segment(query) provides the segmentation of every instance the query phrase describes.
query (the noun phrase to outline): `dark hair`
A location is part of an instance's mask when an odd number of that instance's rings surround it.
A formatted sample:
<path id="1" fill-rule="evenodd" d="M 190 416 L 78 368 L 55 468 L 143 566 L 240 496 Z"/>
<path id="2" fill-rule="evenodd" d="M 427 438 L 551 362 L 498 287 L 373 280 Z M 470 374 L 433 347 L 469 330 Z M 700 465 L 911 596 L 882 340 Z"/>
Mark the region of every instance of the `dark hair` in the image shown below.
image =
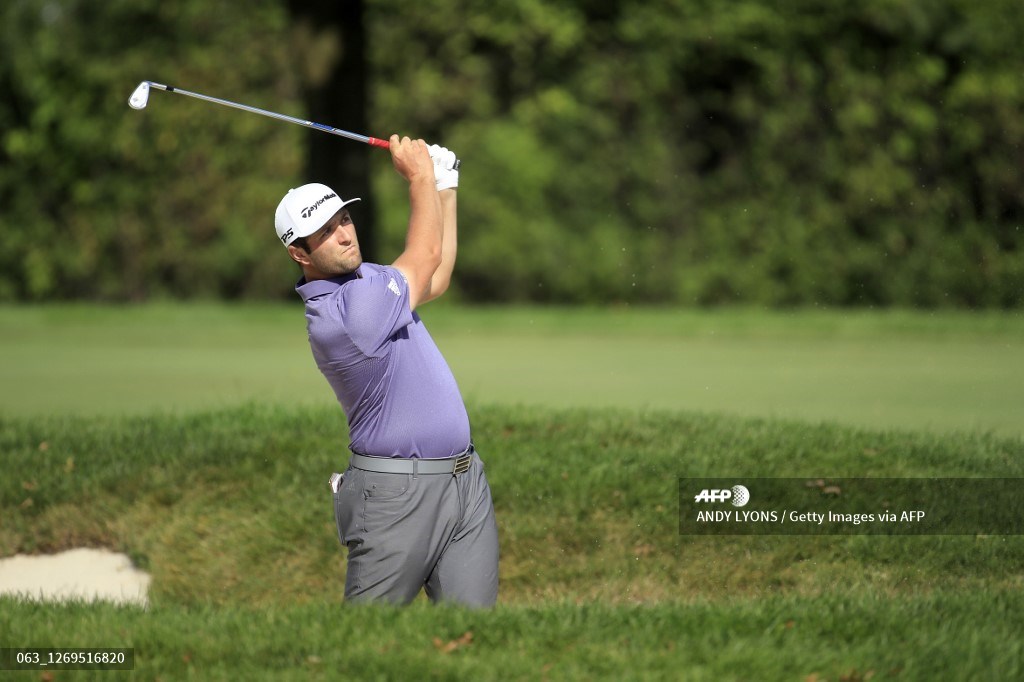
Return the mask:
<path id="1" fill-rule="evenodd" d="M 291 245 L 301 249 L 308 254 L 310 251 L 308 243 L 308 237 L 300 237 L 292 241 Z"/>

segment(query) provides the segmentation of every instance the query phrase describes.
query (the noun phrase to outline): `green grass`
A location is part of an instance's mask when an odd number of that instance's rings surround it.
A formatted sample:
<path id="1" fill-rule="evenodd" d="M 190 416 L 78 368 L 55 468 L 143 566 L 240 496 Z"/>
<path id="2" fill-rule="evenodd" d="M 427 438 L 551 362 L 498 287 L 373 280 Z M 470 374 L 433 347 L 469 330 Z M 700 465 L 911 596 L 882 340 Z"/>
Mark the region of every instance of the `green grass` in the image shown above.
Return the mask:
<path id="1" fill-rule="evenodd" d="M 139 657 L 138 679 L 332 679 L 340 669 L 360 679 L 901 679 L 1013 679 L 1023 673 L 1024 540 L 1019 536 L 693 537 L 678 534 L 678 478 L 712 476 L 1024 476 L 1024 441 L 981 434 L 934 434 L 655 411 L 577 410 L 471 405 L 474 427 L 494 494 L 502 545 L 500 606 L 484 614 L 448 608 L 354 609 L 342 607 L 343 554 L 335 540 L 327 475 L 343 466 L 346 433 L 336 407 L 285 408 L 253 404 L 230 410 L 146 417 L 37 417 L 0 420 L 6 474 L 0 481 L 0 555 L 92 545 L 125 551 L 152 574 L 151 609 L 41 605 L 5 600 L 0 605 L 0 640 L 4 645 L 135 646 Z M 445 653 L 447 642 L 467 642 Z"/>
<path id="2" fill-rule="evenodd" d="M 502 544 L 500 605 L 484 613 L 416 604 L 407 609 L 342 607 L 344 556 L 335 537 L 327 476 L 345 465 L 347 439 L 343 416 L 310 357 L 300 305 L 165 305 L 134 307 L 58 306 L 0 309 L 0 556 L 94 546 L 124 551 L 153 576 L 149 608 L 39 604 L 0 598 L 0 646 L 135 646 L 139 666 L 133 674 L 53 672 L 54 679 L 420 679 L 525 679 L 852 680 L 1014 679 L 1023 676 L 1024 540 L 1019 536 L 693 537 L 678 533 L 678 479 L 683 476 L 1024 477 L 1024 323 L 1018 314 L 801 312 L 424 308 L 423 315 L 468 396 L 475 432 L 493 490 Z"/>
<path id="3" fill-rule="evenodd" d="M 641 309 L 467 308 L 430 304 L 421 311 L 469 400 L 495 404 L 680 410 L 832 422 L 878 428 L 906 428 L 943 432 L 973 429 L 1012 437 L 1024 433 L 1024 317 L 1013 313 L 825 311 L 771 312 L 758 310 L 694 311 Z M 0 308 L 0 407 L 0 413 L 15 416 L 174 413 L 228 407 L 249 400 L 273 404 L 334 405 L 334 397 L 311 361 L 300 302 L 293 305 L 239 305 L 57 306 Z"/>
<path id="4" fill-rule="evenodd" d="M 341 608 L 327 603 L 274 609 L 157 607 L 147 611 L 129 608 L 70 606 L 60 608 L 0 600 L 0 633 L 18 631 L 19 641 L 42 646 L 66 645 L 68 641 L 135 647 L 136 669 L 133 673 L 101 672 L 75 674 L 77 679 L 330 680 L 334 679 L 613 680 L 916 680 L 1019 679 L 1024 671 L 1019 633 L 1024 627 L 1024 599 L 1019 592 L 960 593 L 941 590 L 894 600 L 881 596 L 838 592 L 814 597 L 770 596 L 762 599 L 641 607 L 556 603 L 542 607 L 516 606 L 480 613 L 418 605 L 408 608 Z"/>

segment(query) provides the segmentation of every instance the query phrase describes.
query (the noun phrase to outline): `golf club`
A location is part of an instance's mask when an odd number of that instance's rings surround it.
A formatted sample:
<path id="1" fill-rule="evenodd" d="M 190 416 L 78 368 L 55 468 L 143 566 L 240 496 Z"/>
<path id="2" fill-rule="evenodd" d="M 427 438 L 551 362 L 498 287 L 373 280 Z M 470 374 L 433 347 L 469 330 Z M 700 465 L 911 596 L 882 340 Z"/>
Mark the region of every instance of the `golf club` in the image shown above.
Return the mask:
<path id="1" fill-rule="evenodd" d="M 184 95 L 210 102 L 300 125 L 386 149 L 390 147 L 388 140 L 361 135 L 318 123 L 289 116 L 197 93 L 150 81 L 142 81 L 133 92 L 129 100 L 130 106 L 135 109 L 144 109 L 147 105 L 151 88 Z"/>

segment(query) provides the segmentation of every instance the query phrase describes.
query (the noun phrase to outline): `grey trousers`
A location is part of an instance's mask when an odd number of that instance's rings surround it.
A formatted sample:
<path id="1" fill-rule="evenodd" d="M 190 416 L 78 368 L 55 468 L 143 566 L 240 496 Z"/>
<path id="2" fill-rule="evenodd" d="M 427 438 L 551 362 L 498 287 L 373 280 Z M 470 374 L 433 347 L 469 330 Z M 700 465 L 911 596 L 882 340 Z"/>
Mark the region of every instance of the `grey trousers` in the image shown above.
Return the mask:
<path id="1" fill-rule="evenodd" d="M 481 459 L 474 453 L 470 468 L 463 474 L 399 474 L 370 472 L 348 466 L 340 490 L 334 494 L 334 508 L 339 540 L 348 550 L 345 597 L 350 602 L 382 601 L 397 604 L 408 604 L 424 588 L 431 601 L 455 603 L 475 607 L 490 607 L 496 603 L 498 584 L 498 535 L 491 496 Z"/>

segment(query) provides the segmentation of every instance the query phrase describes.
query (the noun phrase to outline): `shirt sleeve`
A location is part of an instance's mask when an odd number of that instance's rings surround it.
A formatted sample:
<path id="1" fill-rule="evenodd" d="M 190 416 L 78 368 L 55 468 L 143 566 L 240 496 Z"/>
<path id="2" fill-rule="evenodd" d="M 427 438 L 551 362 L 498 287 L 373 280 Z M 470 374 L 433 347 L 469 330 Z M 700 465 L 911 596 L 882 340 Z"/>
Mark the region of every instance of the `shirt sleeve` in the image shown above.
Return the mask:
<path id="1" fill-rule="evenodd" d="M 409 289 L 406 280 L 398 270 L 390 267 L 382 267 L 377 273 L 349 283 L 344 289 L 345 326 L 349 336 L 358 349 L 369 356 L 379 356 L 387 340 L 414 321 L 409 302 Z"/>

